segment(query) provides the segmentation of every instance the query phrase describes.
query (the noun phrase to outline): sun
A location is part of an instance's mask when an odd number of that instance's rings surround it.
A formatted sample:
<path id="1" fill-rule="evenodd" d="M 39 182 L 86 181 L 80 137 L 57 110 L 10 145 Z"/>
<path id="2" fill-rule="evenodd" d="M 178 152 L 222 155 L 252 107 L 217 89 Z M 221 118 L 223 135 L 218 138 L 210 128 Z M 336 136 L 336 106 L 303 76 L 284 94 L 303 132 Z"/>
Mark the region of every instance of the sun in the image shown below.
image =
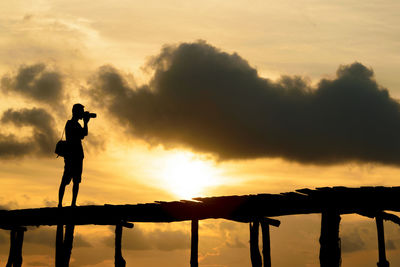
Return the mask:
<path id="1" fill-rule="evenodd" d="M 177 152 L 166 157 L 164 168 L 163 166 L 162 173 L 163 179 L 167 190 L 184 199 L 201 196 L 207 188 L 218 184 L 218 171 L 212 162 L 201 159 L 194 154 L 187 152 Z"/>

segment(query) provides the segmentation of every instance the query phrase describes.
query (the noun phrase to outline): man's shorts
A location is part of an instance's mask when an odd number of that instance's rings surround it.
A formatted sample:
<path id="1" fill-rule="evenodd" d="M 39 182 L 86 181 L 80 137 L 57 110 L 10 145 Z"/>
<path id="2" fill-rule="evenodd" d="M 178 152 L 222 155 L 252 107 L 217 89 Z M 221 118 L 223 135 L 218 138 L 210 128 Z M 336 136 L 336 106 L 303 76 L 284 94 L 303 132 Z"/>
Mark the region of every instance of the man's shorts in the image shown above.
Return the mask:
<path id="1" fill-rule="evenodd" d="M 73 180 L 74 183 L 79 183 L 81 182 L 81 178 L 83 165 L 83 159 L 79 158 L 64 158 L 65 165 L 64 168 L 64 172 L 62 180 L 62 184 L 63 183 L 67 185 Z"/>

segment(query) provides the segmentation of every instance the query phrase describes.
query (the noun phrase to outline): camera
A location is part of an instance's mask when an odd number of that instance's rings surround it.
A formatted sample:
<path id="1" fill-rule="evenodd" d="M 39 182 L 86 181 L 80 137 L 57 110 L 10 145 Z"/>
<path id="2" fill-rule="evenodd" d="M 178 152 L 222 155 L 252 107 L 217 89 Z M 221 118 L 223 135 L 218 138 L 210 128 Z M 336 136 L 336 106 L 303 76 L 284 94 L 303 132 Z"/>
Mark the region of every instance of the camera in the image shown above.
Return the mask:
<path id="1" fill-rule="evenodd" d="M 91 113 L 87 111 L 85 111 L 83 117 L 86 118 L 96 118 L 97 116 L 97 114 L 95 113 Z"/>

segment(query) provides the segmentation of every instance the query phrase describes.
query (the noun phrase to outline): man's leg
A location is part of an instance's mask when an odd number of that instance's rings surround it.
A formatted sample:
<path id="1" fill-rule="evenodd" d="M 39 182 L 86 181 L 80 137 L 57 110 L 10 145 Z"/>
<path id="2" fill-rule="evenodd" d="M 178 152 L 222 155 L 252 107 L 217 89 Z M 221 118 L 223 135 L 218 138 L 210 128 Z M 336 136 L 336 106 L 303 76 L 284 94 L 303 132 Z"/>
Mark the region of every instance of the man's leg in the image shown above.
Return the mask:
<path id="1" fill-rule="evenodd" d="M 79 183 L 74 181 L 73 184 L 73 193 L 71 206 L 75 207 L 76 206 L 76 202 L 79 189 Z"/>
<path id="2" fill-rule="evenodd" d="M 64 178 L 61 182 L 59 190 L 59 200 L 58 207 L 62 207 L 62 202 L 65 190 L 66 184 L 64 182 Z"/>
<path id="3" fill-rule="evenodd" d="M 79 189 L 79 185 L 81 181 L 82 170 L 83 164 L 83 158 L 79 159 L 75 159 L 74 164 L 74 175 L 72 180 L 73 182 L 73 193 L 71 206 L 75 207 L 76 205 L 77 198 Z"/>
<path id="4" fill-rule="evenodd" d="M 58 207 L 62 207 L 62 203 L 64 194 L 65 192 L 65 188 L 71 181 L 71 160 L 68 158 L 64 157 L 64 171 L 61 182 L 59 190 L 59 200 Z"/>

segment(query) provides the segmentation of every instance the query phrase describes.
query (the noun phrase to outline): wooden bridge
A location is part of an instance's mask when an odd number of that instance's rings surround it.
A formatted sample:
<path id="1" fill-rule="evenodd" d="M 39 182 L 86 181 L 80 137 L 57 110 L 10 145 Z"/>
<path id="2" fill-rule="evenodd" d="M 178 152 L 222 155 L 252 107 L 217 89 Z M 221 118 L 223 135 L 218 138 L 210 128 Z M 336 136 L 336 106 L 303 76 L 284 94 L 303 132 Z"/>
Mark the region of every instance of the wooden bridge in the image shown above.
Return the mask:
<path id="1" fill-rule="evenodd" d="M 60 208 L 44 208 L 0 211 L 0 228 L 10 230 L 10 253 L 6 267 L 18 267 L 22 265 L 22 249 L 25 227 L 46 225 L 57 226 L 56 242 L 56 254 L 55 267 L 68 267 L 73 244 L 74 229 L 75 225 L 115 225 L 115 267 L 125 267 L 125 261 L 122 256 L 121 247 L 122 231 L 123 227 L 133 227 L 133 222 L 162 222 L 191 221 L 191 250 L 190 267 L 198 267 L 198 221 L 211 218 L 230 220 L 243 223 L 249 223 L 250 235 L 250 259 L 253 267 L 271 266 L 269 226 L 280 226 L 279 220 L 269 218 L 278 216 L 318 213 L 322 214 L 320 242 L 320 267 L 338 267 L 341 263 L 341 255 L 339 231 L 341 214 L 359 214 L 376 220 L 379 253 L 377 266 L 382 267 L 388 267 L 389 263 L 386 258 L 383 220 L 388 220 L 400 225 L 400 218 L 388 211 L 400 212 L 400 187 L 364 187 L 358 188 L 334 187 L 313 189 L 302 189 L 292 192 L 277 194 L 267 194 L 197 198 L 191 201 L 158 202 L 145 204 L 66 207 Z M 262 232 L 262 240 L 263 248 L 261 257 L 258 242 L 260 225 Z"/>

